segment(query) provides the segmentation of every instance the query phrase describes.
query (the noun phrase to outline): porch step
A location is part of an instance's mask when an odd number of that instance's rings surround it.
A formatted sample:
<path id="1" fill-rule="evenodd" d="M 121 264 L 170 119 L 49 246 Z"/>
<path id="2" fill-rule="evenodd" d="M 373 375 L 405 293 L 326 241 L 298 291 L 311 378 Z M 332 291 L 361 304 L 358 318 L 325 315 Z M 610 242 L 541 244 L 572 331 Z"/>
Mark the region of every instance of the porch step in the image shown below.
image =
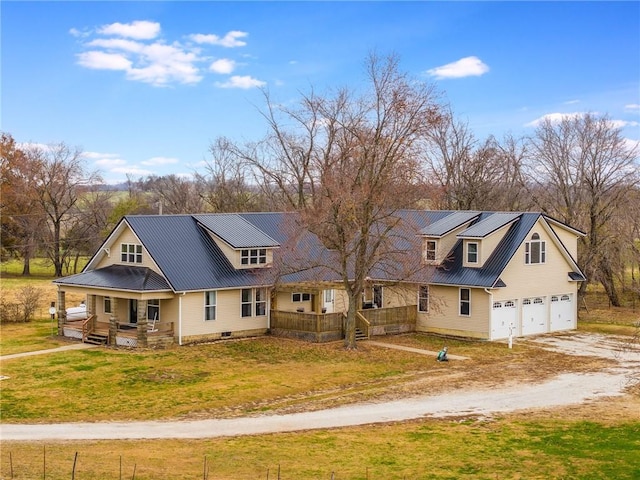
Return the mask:
<path id="1" fill-rule="evenodd" d="M 355 333 L 355 340 L 357 341 L 368 340 L 368 338 L 364 332 L 358 328 L 356 326 Z"/>
<path id="2" fill-rule="evenodd" d="M 84 342 L 85 343 L 93 344 L 98 345 L 106 345 L 108 340 L 108 334 L 102 334 L 95 332 L 94 333 L 88 334 Z"/>

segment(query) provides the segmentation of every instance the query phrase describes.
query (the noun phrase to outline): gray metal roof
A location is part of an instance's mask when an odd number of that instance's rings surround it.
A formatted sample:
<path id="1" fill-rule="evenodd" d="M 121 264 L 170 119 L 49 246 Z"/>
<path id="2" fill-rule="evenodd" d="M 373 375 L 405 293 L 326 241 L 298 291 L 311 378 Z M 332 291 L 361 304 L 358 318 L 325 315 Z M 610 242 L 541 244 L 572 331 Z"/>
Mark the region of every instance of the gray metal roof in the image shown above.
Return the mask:
<path id="1" fill-rule="evenodd" d="M 338 269 L 330 266 L 339 264 L 335 252 L 324 247 L 318 238 L 300 224 L 297 214 L 291 213 L 260 213 L 185 215 L 154 215 L 126 216 L 122 221 L 128 224 L 162 273 L 158 275 L 142 267 L 116 265 L 57 280 L 58 284 L 81 285 L 138 290 L 153 290 L 171 289 L 176 292 L 245 287 L 295 282 L 340 281 Z M 542 213 L 498 214 L 491 212 L 452 212 L 407 210 L 396 213 L 402 219 L 389 239 L 394 242 L 396 254 L 380 260 L 370 273 L 371 278 L 383 280 L 402 280 L 439 284 L 488 288 L 505 286 L 499 277 Z M 420 238 L 415 232 L 441 234 L 477 218 L 476 233 L 489 232 L 498 225 L 508 225 L 505 235 L 481 268 L 463 267 L 463 241 L 459 238 L 443 265 L 426 267 L 407 277 L 394 277 L 394 272 L 402 271 L 402 262 L 416 266 L 416 259 L 420 258 Z M 274 264 L 273 268 L 235 269 L 211 236 L 211 232 L 222 230 L 226 238 L 233 238 L 233 245 L 257 247 L 256 240 L 279 247 L 274 253 Z M 230 229 L 234 225 L 239 225 L 242 231 L 252 236 L 251 242 L 245 241 Z M 585 278 L 578 271 L 569 273 L 574 280 Z"/>
<path id="2" fill-rule="evenodd" d="M 436 284 L 455 285 L 486 288 L 493 288 L 505 284 L 500 280 L 500 276 L 520 245 L 525 239 L 528 233 L 540 217 L 541 213 L 522 213 L 517 221 L 513 222 L 493 252 L 481 268 L 463 267 L 463 241 L 459 239 L 453 249 L 454 254 L 449 256 L 442 266 L 436 269 L 431 282 Z M 484 213 L 480 219 L 489 218 L 493 213 Z"/>
<path id="3" fill-rule="evenodd" d="M 56 284 L 86 286 L 98 288 L 137 291 L 161 291 L 171 290 L 171 288 L 165 279 L 160 275 L 149 268 L 115 264 L 102 268 L 54 280 Z"/>
<path id="4" fill-rule="evenodd" d="M 237 249 L 244 248 L 275 247 L 280 245 L 272 238 L 260 229 L 248 222 L 238 214 L 204 214 L 192 216 L 205 227 L 223 240 L 232 247 Z"/>
<path id="5" fill-rule="evenodd" d="M 247 286 L 260 284 L 259 280 L 247 270 L 236 270 L 229 261 L 208 233 L 192 215 L 144 215 L 140 216 L 126 216 L 125 220 L 140 240 L 156 264 L 164 274 L 174 291 L 204 290 Z"/>
<path id="6" fill-rule="evenodd" d="M 474 224 L 457 235 L 458 238 L 484 238 L 492 233 L 518 218 L 522 213 L 492 213 L 485 217 L 484 217 Z"/>
<path id="7" fill-rule="evenodd" d="M 454 211 L 430 224 L 424 227 L 420 232 L 423 235 L 433 237 L 441 237 L 464 224 L 469 222 L 480 215 L 481 212 L 467 211 Z"/>

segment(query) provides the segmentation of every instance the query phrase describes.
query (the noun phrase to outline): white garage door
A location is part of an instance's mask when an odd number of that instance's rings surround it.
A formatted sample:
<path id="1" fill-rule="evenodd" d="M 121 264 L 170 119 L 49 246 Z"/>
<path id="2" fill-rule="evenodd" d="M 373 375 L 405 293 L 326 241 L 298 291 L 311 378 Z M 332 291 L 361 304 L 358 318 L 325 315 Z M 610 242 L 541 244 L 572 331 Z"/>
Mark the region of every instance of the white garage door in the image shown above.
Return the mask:
<path id="1" fill-rule="evenodd" d="M 533 297 L 523 299 L 522 312 L 522 320 L 521 333 L 523 336 L 543 333 L 547 332 L 546 321 L 546 312 L 545 297 Z"/>
<path id="2" fill-rule="evenodd" d="M 550 312 L 550 331 L 568 330 L 576 328 L 575 319 L 575 310 L 573 300 L 573 295 L 567 294 L 562 295 L 555 295 L 551 297 Z"/>
<path id="3" fill-rule="evenodd" d="M 517 323 L 517 312 L 516 303 L 513 299 L 506 301 L 497 301 L 493 303 L 491 322 L 491 340 L 503 339 L 508 338 L 510 331 L 510 327 L 513 326 L 513 336 L 517 335 L 516 327 Z"/>

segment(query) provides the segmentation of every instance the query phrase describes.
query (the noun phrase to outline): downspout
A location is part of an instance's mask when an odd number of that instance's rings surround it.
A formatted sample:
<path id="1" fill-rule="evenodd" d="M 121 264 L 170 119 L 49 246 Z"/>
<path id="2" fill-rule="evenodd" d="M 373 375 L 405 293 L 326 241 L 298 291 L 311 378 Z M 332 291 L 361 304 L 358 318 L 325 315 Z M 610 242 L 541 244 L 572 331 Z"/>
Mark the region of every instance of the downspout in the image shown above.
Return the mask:
<path id="1" fill-rule="evenodd" d="M 179 346 L 183 345 L 182 344 L 182 299 L 186 292 L 182 292 L 182 294 L 178 297 L 179 299 L 179 307 L 178 328 L 178 334 Z"/>
<path id="2" fill-rule="evenodd" d="M 489 340 L 492 340 L 491 330 L 493 318 L 492 312 L 493 310 L 493 295 L 491 291 L 486 287 L 485 286 L 484 290 L 489 296 L 490 301 L 489 308 L 489 336 Z"/>

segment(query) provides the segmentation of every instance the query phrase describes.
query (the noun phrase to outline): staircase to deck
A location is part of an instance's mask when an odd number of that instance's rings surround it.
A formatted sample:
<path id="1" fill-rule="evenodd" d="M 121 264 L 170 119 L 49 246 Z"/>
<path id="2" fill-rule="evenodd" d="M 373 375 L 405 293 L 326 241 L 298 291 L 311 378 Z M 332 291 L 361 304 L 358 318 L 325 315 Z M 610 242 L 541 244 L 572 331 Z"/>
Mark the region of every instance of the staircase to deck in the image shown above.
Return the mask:
<path id="1" fill-rule="evenodd" d="M 357 341 L 368 340 L 368 337 L 360 328 L 356 327 L 355 330 L 355 340 Z"/>
<path id="2" fill-rule="evenodd" d="M 91 333 L 87 334 L 83 341 L 83 343 L 93 344 L 98 345 L 106 345 L 108 342 L 109 333 L 101 333 L 96 331 Z"/>

